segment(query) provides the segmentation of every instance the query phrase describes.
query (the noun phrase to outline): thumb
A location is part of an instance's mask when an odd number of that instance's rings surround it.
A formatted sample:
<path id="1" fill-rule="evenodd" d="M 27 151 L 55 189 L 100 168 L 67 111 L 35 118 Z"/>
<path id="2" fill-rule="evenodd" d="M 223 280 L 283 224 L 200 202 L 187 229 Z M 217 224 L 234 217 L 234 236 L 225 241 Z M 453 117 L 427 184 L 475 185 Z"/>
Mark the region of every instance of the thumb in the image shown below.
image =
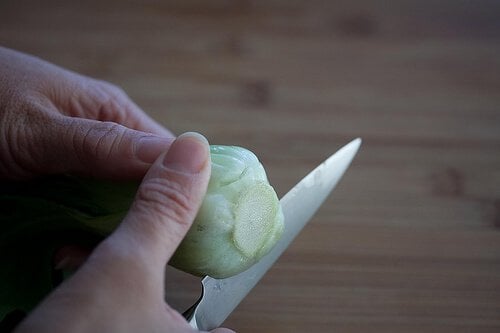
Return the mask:
<path id="1" fill-rule="evenodd" d="M 147 275 L 155 281 L 154 285 L 163 287 L 164 266 L 173 254 L 193 222 L 204 197 L 210 176 L 210 158 L 207 140 L 199 134 L 193 133 L 185 133 L 177 138 L 172 144 L 168 152 L 159 157 L 147 173 L 137 192 L 135 199 L 129 212 L 119 227 L 106 241 L 113 248 L 126 253 L 120 257 L 130 259 L 136 263 L 140 262 L 144 266 L 141 272 L 147 271 Z M 125 268 L 131 267 L 126 260 L 122 262 Z"/>
<path id="2" fill-rule="evenodd" d="M 58 322 L 59 328 L 69 323 L 79 331 L 85 330 L 87 323 L 101 327 L 96 331 L 114 331 L 101 329 L 109 324 L 132 331 L 134 327 L 156 326 L 155 315 L 161 315 L 163 327 L 174 324 L 186 325 L 179 314 L 166 305 L 164 299 L 164 270 L 167 262 L 191 225 L 200 206 L 208 184 L 210 173 L 210 159 L 208 143 L 203 136 L 193 133 L 188 133 L 180 136 L 173 142 L 169 150 L 157 159 L 146 174 L 130 210 L 119 227 L 94 250 L 84 265 L 68 280 L 46 299 L 45 304 L 39 307 L 40 318 L 45 318 L 48 313 L 64 320 Z M 64 319 L 64 314 L 69 314 L 70 321 Z M 85 320 L 82 327 L 81 317 Z M 95 321 L 89 323 L 89 318 Z M 76 317 L 76 321 L 70 320 Z"/>

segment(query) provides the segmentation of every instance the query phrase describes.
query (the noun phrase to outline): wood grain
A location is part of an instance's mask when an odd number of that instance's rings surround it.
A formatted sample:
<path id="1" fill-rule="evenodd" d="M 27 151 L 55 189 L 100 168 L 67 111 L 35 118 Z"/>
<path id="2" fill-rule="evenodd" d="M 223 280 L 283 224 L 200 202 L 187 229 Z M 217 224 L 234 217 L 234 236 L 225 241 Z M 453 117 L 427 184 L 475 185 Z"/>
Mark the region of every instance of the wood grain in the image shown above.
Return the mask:
<path id="1" fill-rule="evenodd" d="M 264 163 L 278 192 L 282 194 L 319 162 L 355 136 L 364 138 L 362 150 L 337 190 L 279 262 L 227 321 L 226 325 L 242 332 L 500 332 L 500 4 L 496 1 L 364 1 L 153 1 L 46 1 L 8 0 L 0 2 L 0 44 L 34 54 L 76 71 L 120 84 L 141 107 L 176 133 L 192 130 L 203 132 L 211 142 L 246 146 L 256 152 Z M 169 269 L 167 300 L 181 309 L 194 300 L 199 289 L 195 279 Z"/>

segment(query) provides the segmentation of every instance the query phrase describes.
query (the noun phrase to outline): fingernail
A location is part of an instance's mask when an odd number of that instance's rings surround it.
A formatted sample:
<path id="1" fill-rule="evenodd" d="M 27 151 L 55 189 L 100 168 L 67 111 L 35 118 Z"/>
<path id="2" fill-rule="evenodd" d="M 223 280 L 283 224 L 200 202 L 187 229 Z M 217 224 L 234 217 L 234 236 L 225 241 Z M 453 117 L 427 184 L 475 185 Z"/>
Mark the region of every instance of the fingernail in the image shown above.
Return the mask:
<path id="1" fill-rule="evenodd" d="M 173 138 L 165 138 L 154 136 L 145 136 L 140 138 L 138 143 L 136 147 L 136 157 L 143 162 L 148 163 L 153 163 L 163 152 L 167 151 L 173 140 Z"/>
<path id="2" fill-rule="evenodd" d="M 163 162 L 169 169 L 190 173 L 199 173 L 207 161 L 209 152 L 208 143 L 205 137 L 200 134 L 192 132 L 188 132 L 179 136 L 172 144 Z"/>

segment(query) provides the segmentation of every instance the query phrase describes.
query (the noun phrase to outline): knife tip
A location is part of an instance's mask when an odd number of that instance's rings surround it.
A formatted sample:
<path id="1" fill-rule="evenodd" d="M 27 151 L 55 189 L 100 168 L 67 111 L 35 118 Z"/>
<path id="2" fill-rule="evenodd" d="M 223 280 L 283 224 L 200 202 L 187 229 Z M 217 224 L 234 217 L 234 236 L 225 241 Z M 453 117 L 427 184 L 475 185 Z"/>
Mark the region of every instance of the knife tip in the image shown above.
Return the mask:
<path id="1" fill-rule="evenodd" d="M 350 142 L 350 143 L 345 146 L 350 148 L 351 149 L 357 152 L 357 151 L 361 145 L 362 141 L 362 139 L 363 138 L 359 137 Z"/>

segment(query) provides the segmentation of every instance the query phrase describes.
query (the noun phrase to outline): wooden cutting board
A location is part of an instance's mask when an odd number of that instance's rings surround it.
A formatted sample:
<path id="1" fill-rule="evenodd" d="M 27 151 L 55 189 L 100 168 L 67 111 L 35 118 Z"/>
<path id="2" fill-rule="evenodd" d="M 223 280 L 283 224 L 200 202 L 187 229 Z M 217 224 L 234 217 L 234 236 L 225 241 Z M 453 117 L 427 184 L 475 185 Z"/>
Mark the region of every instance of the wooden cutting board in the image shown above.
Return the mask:
<path id="1" fill-rule="evenodd" d="M 337 190 L 279 262 L 227 321 L 226 326 L 245 332 L 500 332 L 500 3 L 495 1 L 255 1 L 55 1 L 0 1 L 0 44 L 37 55 L 72 70 L 119 84 L 149 114 L 176 133 L 193 130 L 203 132 L 212 143 L 241 145 L 251 149 L 261 158 L 278 193 L 283 194 L 320 161 L 353 138 L 362 137 L 364 142 L 360 153 Z M 199 288 L 196 279 L 168 270 L 167 299 L 180 310 L 195 300 Z"/>

